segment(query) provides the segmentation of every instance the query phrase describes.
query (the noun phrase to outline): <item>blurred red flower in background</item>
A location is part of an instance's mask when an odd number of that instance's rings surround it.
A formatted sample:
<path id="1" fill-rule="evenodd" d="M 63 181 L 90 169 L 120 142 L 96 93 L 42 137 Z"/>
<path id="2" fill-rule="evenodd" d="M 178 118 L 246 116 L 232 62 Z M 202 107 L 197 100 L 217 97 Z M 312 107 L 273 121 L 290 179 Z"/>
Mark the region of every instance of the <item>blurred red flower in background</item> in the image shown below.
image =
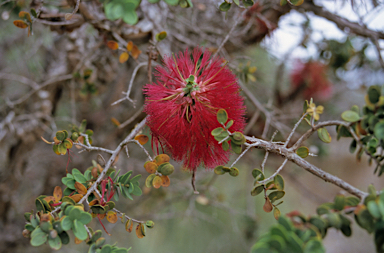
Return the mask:
<path id="1" fill-rule="evenodd" d="M 297 90 L 302 91 L 303 97 L 308 100 L 313 97 L 316 100 L 326 100 L 330 98 L 332 94 L 333 88 L 333 84 L 329 80 L 327 74 L 327 65 L 325 65 L 320 62 L 314 61 L 309 61 L 304 63 L 299 60 L 295 64 L 295 68 L 291 75 L 291 82 L 296 91 Z"/>
<path id="2" fill-rule="evenodd" d="M 224 60 L 218 57 L 211 59 L 210 51 L 195 48 L 191 55 L 187 49 L 184 53 L 180 52 L 176 57 L 165 57 L 163 66 L 157 66 L 155 76 L 158 82 L 149 84 L 144 87 L 144 93 L 147 97 L 145 103 L 145 111 L 148 115 L 147 123 L 152 133 L 152 144 L 157 148 L 159 143 L 168 152 L 172 154 L 173 158 L 177 161 L 182 161 L 185 168 L 194 171 L 201 164 L 208 169 L 229 162 L 229 152 L 223 150 L 211 134 L 213 129 L 221 126 L 217 119 L 216 114 L 219 109 L 226 109 L 229 118 L 235 121 L 230 130 L 234 132 L 243 130 L 245 123 L 244 116 L 245 110 L 243 99 L 240 95 L 236 77 L 225 65 Z"/>

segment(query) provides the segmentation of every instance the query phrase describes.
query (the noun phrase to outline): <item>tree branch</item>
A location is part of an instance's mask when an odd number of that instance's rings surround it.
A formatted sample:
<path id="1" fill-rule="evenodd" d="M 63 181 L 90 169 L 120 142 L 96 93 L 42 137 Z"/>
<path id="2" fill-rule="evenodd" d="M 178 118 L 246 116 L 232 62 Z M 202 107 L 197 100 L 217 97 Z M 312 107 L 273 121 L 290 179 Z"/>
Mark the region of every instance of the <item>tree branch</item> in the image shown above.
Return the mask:
<path id="1" fill-rule="evenodd" d="M 304 1 L 304 3 L 297 7 L 292 6 L 292 8 L 297 10 L 301 8 L 307 11 L 313 12 L 316 15 L 324 18 L 334 23 L 343 31 L 347 28 L 353 33 L 360 36 L 369 38 L 373 38 L 384 39 L 384 33 L 379 31 L 375 31 L 368 28 L 357 23 L 349 21 L 348 19 L 344 18 L 332 13 L 320 6 L 316 5 L 311 1 Z"/>
<path id="2" fill-rule="evenodd" d="M 253 137 L 245 136 L 246 140 L 252 143 L 247 145 L 263 149 L 271 153 L 277 154 L 285 158 L 318 177 L 339 187 L 343 189 L 349 193 L 358 197 L 363 200 L 368 194 L 360 190 L 339 178 L 329 173 L 322 170 L 314 165 L 313 165 L 299 156 L 291 149 L 287 148 L 282 145 L 266 141 Z"/>

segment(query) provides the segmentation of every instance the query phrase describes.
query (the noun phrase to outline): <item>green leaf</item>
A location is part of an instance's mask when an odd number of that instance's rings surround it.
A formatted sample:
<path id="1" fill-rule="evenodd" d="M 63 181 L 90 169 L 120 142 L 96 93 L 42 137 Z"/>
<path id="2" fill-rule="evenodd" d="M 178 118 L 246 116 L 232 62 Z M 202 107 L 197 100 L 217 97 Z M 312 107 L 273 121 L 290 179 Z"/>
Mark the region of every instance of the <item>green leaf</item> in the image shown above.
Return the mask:
<path id="1" fill-rule="evenodd" d="M 55 250 L 59 250 L 61 248 L 62 244 L 61 240 L 59 236 L 56 237 L 52 239 L 51 237 L 48 241 L 48 243 L 51 248 Z"/>
<path id="2" fill-rule="evenodd" d="M 269 237 L 268 244 L 270 248 L 270 249 L 274 249 L 280 252 L 284 251 L 285 247 L 286 249 L 286 244 L 283 238 L 279 236 L 275 235 L 272 235 Z"/>
<path id="3" fill-rule="evenodd" d="M 383 216 L 382 215 L 380 211 L 379 207 L 375 201 L 369 201 L 367 205 L 367 208 L 370 213 L 374 218 L 379 219 Z"/>
<path id="4" fill-rule="evenodd" d="M 57 131 L 56 133 L 56 137 L 59 141 L 63 141 L 65 138 L 65 132 L 63 131 Z"/>
<path id="5" fill-rule="evenodd" d="M 71 212 L 70 210 L 68 217 L 69 215 L 70 220 L 80 219 L 80 218 L 82 211 L 78 208 L 72 208 Z"/>
<path id="6" fill-rule="evenodd" d="M 40 228 L 36 228 L 31 234 L 31 242 L 30 242 L 32 246 L 39 246 L 43 244 L 47 241 L 48 235 L 49 234 L 44 233 Z"/>
<path id="7" fill-rule="evenodd" d="M 374 128 L 374 135 L 375 135 L 377 139 L 382 140 L 384 140 L 384 121 L 381 121 L 377 123 Z"/>
<path id="8" fill-rule="evenodd" d="M 225 129 L 221 127 L 217 127 L 219 128 L 216 128 L 211 131 L 211 135 L 213 136 L 217 136 L 221 134 L 224 130 Z"/>
<path id="9" fill-rule="evenodd" d="M 152 182 L 153 180 L 156 176 L 156 174 L 150 174 L 147 178 L 145 182 L 145 186 L 149 188 L 153 187 L 152 186 Z"/>
<path id="10" fill-rule="evenodd" d="M 241 132 L 234 132 L 231 136 L 231 142 L 233 142 L 235 144 L 239 145 L 244 144 L 246 140 L 244 136 Z"/>
<path id="11" fill-rule="evenodd" d="M 132 194 L 136 196 L 141 196 L 142 195 L 142 191 L 139 187 L 135 186 L 133 191 Z"/>
<path id="12" fill-rule="evenodd" d="M 147 220 L 145 224 L 148 228 L 153 228 L 154 226 L 154 222 L 150 220 Z"/>
<path id="13" fill-rule="evenodd" d="M 254 5 L 254 1 L 252 0 L 243 0 L 243 3 L 245 7 L 250 7 Z"/>
<path id="14" fill-rule="evenodd" d="M 59 236 L 61 240 L 62 244 L 68 244 L 70 242 L 70 238 L 68 234 L 65 232 L 63 232 L 59 234 Z"/>
<path id="15" fill-rule="evenodd" d="M 274 177 L 274 182 L 275 186 L 277 189 L 282 191 L 283 189 L 284 191 L 284 181 L 283 177 L 279 174 Z"/>
<path id="16" fill-rule="evenodd" d="M 304 253 L 324 253 L 326 252 L 324 247 L 319 239 L 311 239 L 305 244 L 304 249 Z"/>
<path id="17" fill-rule="evenodd" d="M 73 232 L 76 237 L 81 240 L 86 240 L 88 235 L 86 230 L 84 226 L 84 224 L 77 220 L 74 220 L 73 223 Z"/>
<path id="18" fill-rule="evenodd" d="M 222 175 L 226 173 L 223 169 L 224 166 L 221 165 L 216 167 L 215 166 L 214 173 L 218 175 Z"/>
<path id="19" fill-rule="evenodd" d="M 335 209 L 340 211 L 343 210 L 345 205 L 346 199 L 344 195 L 339 195 L 341 194 L 337 195 L 336 194 L 334 201 L 334 207 Z"/>
<path id="20" fill-rule="evenodd" d="M 265 177 L 263 173 L 260 169 L 255 168 L 254 170 L 253 168 L 252 175 L 255 179 L 255 181 L 261 181 L 265 179 Z"/>
<path id="21" fill-rule="evenodd" d="M 372 233 L 374 230 L 375 224 L 374 219 L 371 215 L 369 211 L 366 209 L 364 209 L 360 211 L 359 212 L 356 216 L 355 214 L 355 218 L 359 226 L 360 226 L 368 231 L 368 233 Z"/>
<path id="22" fill-rule="evenodd" d="M 163 0 L 168 4 L 174 6 L 178 4 L 179 0 Z"/>
<path id="23" fill-rule="evenodd" d="M 87 223 L 91 222 L 92 218 L 92 215 L 86 212 L 82 212 L 79 219 L 78 219 L 81 223 L 85 224 L 89 224 Z"/>
<path id="24" fill-rule="evenodd" d="M 225 1 L 219 6 L 220 11 L 227 12 L 231 7 L 231 3 L 229 3 Z"/>
<path id="25" fill-rule="evenodd" d="M 228 132 L 224 131 L 226 132 L 223 132 L 216 136 L 214 136 L 215 140 L 217 140 L 219 142 L 228 137 L 229 136 Z"/>
<path id="26" fill-rule="evenodd" d="M 112 251 L 112 246 L 107 244 L 108 245 L 104 245 L 101 250 L 100 253 L 111 253 Z"/>
<path id="27" fill-rule="evenodd" d="M 131 183 L 133 184 L 137 182 L 138 182 L 142 175 L 140 174 L 137 175 L 130 180 Z"/>
<path id="28" fill-rule="evenodd" d="M 285 192 L 283 191 L 273 191 L 275 192 L 271 192 L 268 196 L 269 200 L 270 198 L 271 203 L 275 202 L 277 200 L 282 198 L 283 196 L 284 198 Z"/>
<path id="29" fill-rule="evenodd" d="M 80 183 L 84 184 L 88 181 L 87 180 L 84 176 L 83 174 L 79 173 L 73 173 L 73 175 L 76 181 Z"/>
<path id="30" fill-rule="evenodd" d="M 37 13 L 35 9 L 33 8 L 31 8 L 30 11 L 33 17 L 36 18 L 37 18 Z"/>
<path id="31" fill-rule="evenodd" d="M 35 201 L 36 209 L 37 212 L 45 212 L 45 208 L 43 203 L 40 199 L 36 199 Z"/>
<path id="32" fill-rule="evenodd" d="M 222 144 L 222 148 L 224 151 L 228 151 L 230 146 L 229 145 L 228 141 L 224 141 Z"/>
<path id="33" fill-rule="evenodd" d="M 32 226 L 33 225 L 28 223 L 25 225 L 25 229 L 26 229 L 31 232 L 35 230 L 35 228 L 36 227 Z"/>
<path id="34" fill-rule="evenodd" d="M 226 123 L 228 119 L 228 115 L 226 111 L 227 110 L 221 109 L 219 109 L 217 113 L 217 119 L 219 123 L 224 124 Z"/>
<path id="35" fill-rule="evenodd" d="M 156 35 L 156 39 L 157 41 L 161 41 L 165 39 L 167 37 L 167 33 L 164 31 L 161 32 L 157 34 Z"/>
<path id="36" fill-rule="evenodd" d="M 124 197 L 129 198 L 131 200 L 133 200 L 132 196 L 130 195 L 129 190 L 127 187 L 122 187 L 122 192 Z"/>
<path id="37" fill-rule="evenodd" d="M 323 128 L 321 128 L 317 130 L 318 135 L 319 139 L 325 143 L 330 143 L 331 141 L 331 137 L 329 133 L 325 127 Z"/>
<path id="38" fill-rule="evenodd" d="M 322 219 L 318 217 L 317 217 L 314 216 L 309 219 L 309 222 L 315 226 L 320 230 L 322 230 L 326 228 L 327 226 L 326 222 Z"/>
<path id="39" fill-rule="evenodd" d="M 357 206 L 359 204 L 360 200 L 359 198 L 352 196 L 348 197 L 346 199 L 346 206 Z"/>
<path id="40" fill-rule="evenodd" d="M 52 224 L 54 230 L 55 229 L 59 235 L 61 233 L 64 231 L 61 225 L 61 221 L 60 220 L 56 220 L 58 221 L 54 221 Z"/>
<path id="41" fill-rule="evenodd" d="M 120 18 L 124 15 L 124 10 L 120 4 L 116 4 L 116 2 L 114 1 L 112 1 L 110 2 L 104 6 L 105 14 L 108 20 L 114 21 Z M 85 130 L 85 126 L 84 128 L 80 127 L 80 132 L 84 132 Z"/>
<path id="42" fill-rule="evenodd" d="M 346 111 L 344 111 L 341 115 L 342 119 L 348 122 L 355 122 L 359 120 L 360 118 L 359 114 L 354 111 L 348 110 Z"/>
<path id="43" fill-rule="evenodd" d="M 87 122 L 85 119 L 83 119 L 79 128 L 79 132 L 82 133 L 84 132 L 86 128 Z"/>
<path id="44" fill-rule="evenodd" d="M 46 222 L 41 222 L 40 224 L 40 228 L 43 232 L 48 233 L 49 233 L 50 230 L 54 228 L 53 227 L 52 224 L 48 221 Z"/>
<path id="45" fill-rule="evenodd" d="M 232 120 L 231 120 L 226 124 L 225 129 L 227 130 L 233 125 L 234 121 Z"/>
<path id="46" fill-rule="evenodd" d="M 235 167 L 231 167 L 230 170 L 229 174 L 234 177 L 237 177 L 239 174 L 239 170 Z"/>
<path id="47" fill-rule="evenodd" d="M 238 145 L 234 143 L 231 141 L 231 147 L 233 152 L 237 154 L 241 154 L 242 150 L 242 149 L 241 145 Z"/>
<path id="48" fill-rule="evenodd" d="M 129 10 L 124 13 L 123 20 L 126 23 L 132 25 L 136 24 L 138 22 L 138 18 L 137 14 L 135 10 Z"/>
<path id="49" fill-rule="evenodd" d="M 302 158 L 306 158 L 309 154 L 309 149 L 307 147 L 303 146 L 301 147 L 300 147 L 296 150 L 296 154 Z"/>
<path id="50" fill-rule="evenodd" d="M 339 214 L 335 213 L 328 213 L 326 216 L 327 221 L 330 226 L 335 228 L 340 229 L 342 225 L 342 222 L 340 218 Z"/>
<path id="51" fill-rule="evenodd" d="M 379 100 L 381 95 L 380 87 L 376 85 L 374 86 L 370 86 L 367 93 L 368 93 L 368 95 L 369 101 L 373 104 L 375 104 L 380 101 Z"/>
<path id="52" fill-rule="evenodd" d="M 353 139 L 349 147 L 349 149 L 350 153 L 354 153 L 357 147 L 357 143 L 356 140 Z"/>
<path id="53" fill-rule="evenodd" d="M 72 227 L 72 220 L 67 216 L 65 216 L 61 221 L 61 226 L 64 231 L 67 231 L 71 229 Z"/>

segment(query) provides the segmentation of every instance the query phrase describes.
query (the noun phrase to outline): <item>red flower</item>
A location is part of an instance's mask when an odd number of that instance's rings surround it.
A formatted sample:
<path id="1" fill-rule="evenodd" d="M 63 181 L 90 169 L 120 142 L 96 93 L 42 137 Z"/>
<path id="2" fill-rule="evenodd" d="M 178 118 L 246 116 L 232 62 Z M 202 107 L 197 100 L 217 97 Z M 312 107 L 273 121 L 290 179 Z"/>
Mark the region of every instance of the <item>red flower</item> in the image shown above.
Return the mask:
<path id="1" fill-rule="evenodd" d="M 211 134 L 213 129 L 221 126 L 216 117 L 218 109 L 226 109 L 229 119 L 234 119 L 234 125 L 229 129 L 233 132 L 243 130 L 245 122 L 244 118 L 245 108 L 243 104 L 243 99 L 240 95 L 236 77 L 225 65 L 223 60 L 218 57 L 210 60 L 211 52 L 197 48 L 190 54 L 187 50 L 175 57 L 165 57 L 163 66 L 157 66 L 155 75 L 158 83 L 147 84 L 144 88 L 144 92 L 147 96 L 145 104 L 145 111 L 148 115 L 148 124 L 152 133 L 152 143 L 157 147 L 158 143 L 170 153 L 176 161 L 184 161 L 184 167 L 194 171 L 200 165 L 210 169 L 218 165 L 227 163 L 229 158 L 229 152 L 223 150 Z"/>
<path id="2" fill-rule="evenodd" d="M 294 87 L 294 88 L 302 90 L 304 98 L 309 100 L 312 96 L 315 100 L 326 100 L 330 98 L 332 94 L 333 88 L 333 84 L 328 80 L 327 73 L 327 66 L 319 62 L 311 61 L 304 63 L 298 60 L 294 71 L 291 75 L 291 81 Z"/>

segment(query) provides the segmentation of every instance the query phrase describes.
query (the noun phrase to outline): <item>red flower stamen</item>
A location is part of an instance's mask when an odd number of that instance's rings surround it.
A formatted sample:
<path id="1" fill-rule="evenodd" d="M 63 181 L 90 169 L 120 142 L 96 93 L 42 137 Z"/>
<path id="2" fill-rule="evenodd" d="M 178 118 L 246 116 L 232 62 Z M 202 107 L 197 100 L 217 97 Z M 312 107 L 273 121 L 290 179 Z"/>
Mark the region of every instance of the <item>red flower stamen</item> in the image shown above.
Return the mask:
<path id="1" fill-rule="evenodd" d="M 158 83 L 147 84 L 144 88 L 144 92 L 147 97 L 145 104 L 145 111 L 148 115 L 148 124 L 152 133 L 152 149 L 156 148 L 158 153 L 158 144 L 171 154 L 176 161 L 184 161 L 184 166 L 194 172 L 198 166 L 202 165 L 207 168 L 213 168 L 218 165 L 227 163 L 229 158 L 229 151 L 224 151 L 218 143 L 210 133 L 213 129 L 221 126 L 216 118 L 216 114 L 219 109 L 225 109 L 230 119 L 235 121 L 230 130 L 234 132 L 243 130 L 245 123 L 244 117 L 245 109 L 242 98 L 239 94 L 239 88 L 236 77 L 224 63 L 222 59 L 218 57 L 210 59 L 211 55 L 209 51 L 196 48 L 191 55 L 187 50 L 183 53 L 170 57 L 165 57 L 163 66 L 157 66 L 155 75 Z"/>

